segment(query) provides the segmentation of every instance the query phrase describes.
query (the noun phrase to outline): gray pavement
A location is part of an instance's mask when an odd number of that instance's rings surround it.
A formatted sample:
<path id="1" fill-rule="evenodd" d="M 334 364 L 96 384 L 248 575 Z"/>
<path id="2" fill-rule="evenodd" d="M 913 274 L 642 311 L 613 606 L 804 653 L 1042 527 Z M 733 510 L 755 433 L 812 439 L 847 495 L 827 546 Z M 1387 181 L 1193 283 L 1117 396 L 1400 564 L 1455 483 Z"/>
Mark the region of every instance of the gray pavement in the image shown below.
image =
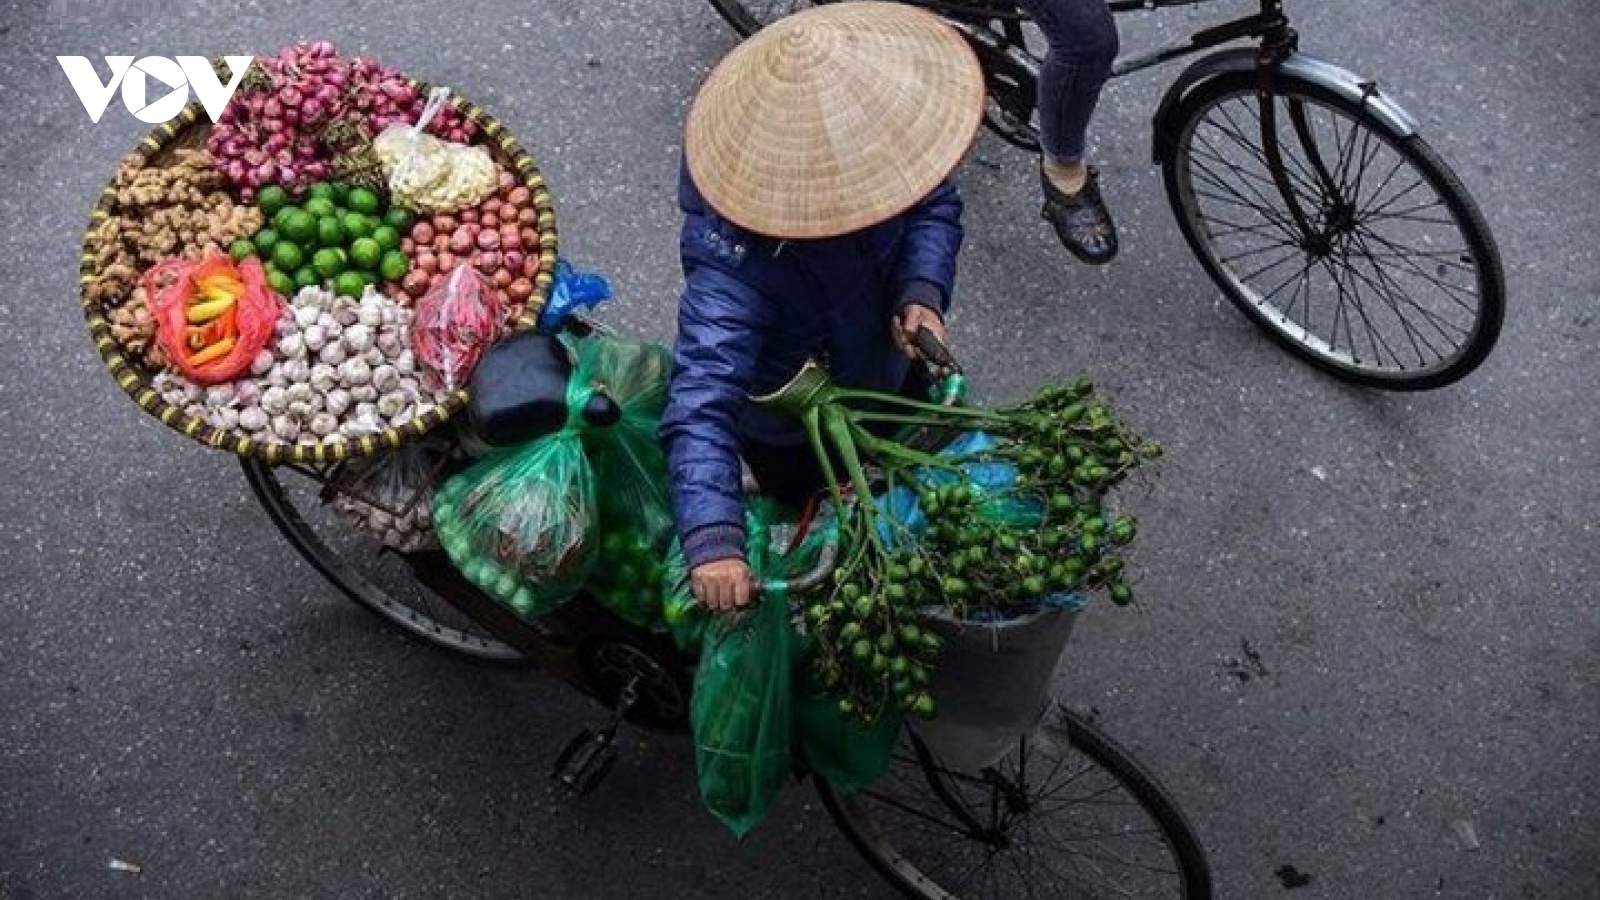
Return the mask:
<path id="1" fill-rule="evenodd" d="M 1494 224 L 1507 265 L 1512 304 L 1496 354 L 1464 384 L 1406 397 L 1353 390 L 1309 371 L 1272 347 L 1216 294 L 1183 246 L 1147 157 L 1148 114 L 1166 76 L 1143 74 L 1110 89 L 1095 134 L 1125 253 L 1105 272 L 1070 265 L 1036 218 L 1032 162 L 985 135 L 962 176 L 970 211 L 955 335 L 985 396 L 1014 396 L 1043 378 L 1090 371 L 1169 453 L 1146 498 L 1138 611 L 1098 608 L 1086 617 L 1059 686 L 1157 771 L 1190 813 L 1210 852 L 1222 898 L 1589 898 L 1600 896 L 1600 623 L 1594 602 L 1600 542 L 1596 197 L 1600 197 L 1600 19 L 1589 0 L 1446 2 L 1290 4 L 1310 52 L 1381 77 L 1470 184 Z M 187 443 L 138 411 L 100 370 L 76 312 L 76 247 L 93 197 L 142 128 L 116 104 L 92 126 L 51 56 L 265 51 L 295 37 L 322 36 L 462 90 L 506 121 L 538 155 L 555 190 L 565 253 L 612 276 L 620 294 L 607 319 L 631 333 L 668 338 L 677 277 L 673 193 L 681 115 L 697 81 L 733 40 L 704 2 L 243 2 L 228 4 L 7 0 L 0 12 L 0 542 L 0 898 L 716 897 L 887 896 L 804 790 L 740 845 L 698 807 L 686 741 L 632 736 L 621 768 L 596 796 L 559 806 L 544 781 L 550 758 L 595 708 L 537 676 L 473 668 L 399 638 L 333 593 L 272 531 L 228 459 Z M 1203 10 L 1127 21 L 1128 47 L 1204 21 Z M 141 865 L 139 876 L 108 868 L 113 857 Z"/>

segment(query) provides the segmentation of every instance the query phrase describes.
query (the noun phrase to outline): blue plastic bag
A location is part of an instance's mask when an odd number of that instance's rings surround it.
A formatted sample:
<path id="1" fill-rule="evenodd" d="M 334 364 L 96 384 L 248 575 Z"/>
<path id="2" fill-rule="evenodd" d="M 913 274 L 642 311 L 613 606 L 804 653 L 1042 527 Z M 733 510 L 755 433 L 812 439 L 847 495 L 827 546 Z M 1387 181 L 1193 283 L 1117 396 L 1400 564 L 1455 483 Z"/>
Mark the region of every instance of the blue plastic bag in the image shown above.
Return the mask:
<path id="1" fill-rule="evenodd" d="M 548 298 L 539 316 L 538 329 L 541 333 L 552 334 L 559 332 L 568 317 L 581 309 L 595 307 L 612 296 L 612 290 L 605 277 L 592 273 L 582 273 L 575 269 L 564 258 L 556 262 L 554 281 Z"/>

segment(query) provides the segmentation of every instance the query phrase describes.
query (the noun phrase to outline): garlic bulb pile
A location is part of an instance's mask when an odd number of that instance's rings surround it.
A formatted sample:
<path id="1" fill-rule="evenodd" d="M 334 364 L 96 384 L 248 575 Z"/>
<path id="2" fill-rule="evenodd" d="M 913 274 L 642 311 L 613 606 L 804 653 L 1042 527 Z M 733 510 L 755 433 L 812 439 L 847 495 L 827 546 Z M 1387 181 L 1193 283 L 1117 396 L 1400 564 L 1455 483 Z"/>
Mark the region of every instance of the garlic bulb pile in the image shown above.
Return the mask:
<path id="1" fill-rule="evenodd" d="M 358 301 L 314 286 L 301 289 L 277 324 L 274 338 L 252 363 L 250 377 L 204 389 L 166 371 L 153 378 L 153 386 L 167 402 L 221 429 L 243 431 L 254 439 L 306 446 L 337 443 L 377 435 L 389 427 L 400 427 L 436 408 L 446 395 L 423 386 L 411 346 L 412 311 L 370 286 Z"/>

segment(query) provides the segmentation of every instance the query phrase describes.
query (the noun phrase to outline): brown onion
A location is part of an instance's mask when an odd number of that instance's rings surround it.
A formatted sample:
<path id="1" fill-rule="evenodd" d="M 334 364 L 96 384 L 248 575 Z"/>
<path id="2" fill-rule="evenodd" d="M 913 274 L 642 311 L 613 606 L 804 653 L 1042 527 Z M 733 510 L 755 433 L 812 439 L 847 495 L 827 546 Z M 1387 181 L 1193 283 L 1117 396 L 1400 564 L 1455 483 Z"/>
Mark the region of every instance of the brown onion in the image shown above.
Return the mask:
<path id="1" fill-rule="evenodd" d="M 489 212 L 484 212 L 479 220 L 484 229 L 495 230 L 499 228 L 500 224 L 500 219 L 496 214 Z"/>
<path id="2" fill-rule="evenodd" d="M 502 268 L 494 272 L 492 276 L 492 280 L 496 287 L 505 288 L 509 286 L 514 280 L 513 275 L 509 272 Z"/>
<path id="3" fill-rule="evenodd" d="M 510 249 L 506 249 L 503 254 L 502 261 L 505 268 L 514 273 L 521 273 L 525 259 L 524 255 L 520 250 Z"/>
<path id="4" fill-rule="evenodd" d="M 424 249 L 414 257 L 415 266 L 419 269 L 429 274 L 432 274 L 438 271 L 438 257 L 433 251 Z"/>
<path id="5" fill-rule="evenodd" d="M 476 223 L 479 219 L 479 214 L 477 210 L 473 209 L 467 209 L 457 213 L 459 220 L 463 223 Z"/>
<path id="6" fill-rule="evenodd" d="M 500 235 L 497 231 L 486 230 L 478 233 L 476 243 L 479 248 L 486 251 L 494 250 L 498 250 L 501 242 Z"/>
<path id="7" fill-rule="evenodd" d="M 448 251 L 443 251 L 438 254 L 438 270 L 442 273 L 448 273 L 454 270 L 456 266 L 457 259 L 455 255 Z"/>
<path id="8" fill-rule="evenodd" d="M 458 230 L 452 235 L 449 245 L 449 249 L 456 254 L 464 254 L 468 252 L 473 248 L 474 242 L 473 236 L 464 230 Z"/>
<path id="9" fill-rule="evenodd" d="M 434 217 L 434 226 L 436 230 L 442 233 L 449 233 L 455 231 L 459 223 L 453 216 L 446 214 L 442 214 Z"/>
<path id="10" fill-rule="evenodd" d="M 483 273 L 492 275 L 496 271 L 503 267 L 503 258 L 500 252 L 492 250 L 474 254 L 473 261 Z"/>
<path id="11" fill-rule="evenodd" d="M 431 277 L 430 273 L 418 269 L 408 272 L 402 281 L 402 287 L 407 294 L 414 298 L 419 298 L 426 292 L 430 285 Z"/>
<path id="12" fill-rule="evenodd" d="M 500 171 L 498 183 L 501 188 L 512 188 L 516 183 L 516 178 L 511 173 L 504 171 Z"/>
<path id="13" fill-rule="evenodd" d="M 531 297 L 534 290 L 534 283 L 529 278 L 518 278 L 511 281 L 505 288 L 511 302 L 524 303 Z"/>
<path id="14" fill-rule="evenodd" d="M 419 221 L 414 226 L 412 232 L 412 237 L 417 245 L 431 245 L 435 237 L 435 231 L 431 224 L 425 221 Z"/>
<path id="15" fill-rule="evenodd" d="M 540 261 L 537 256 L 530 255 L 524 264 L 523 273 L 531 278 L 539 272 Z"/>
<path id="16" fill-rule="evenodd" d="M 509 192 L 507 198 L 507 202 L 512 205 L 518 207 L 523 207 L 527 205 L 531 198 L 531 193 L 526 186 L 519 185 Z"/>
<path id="17" fill-rule="evenodd" d="M 410 237 L 402 238 L 400 246 L 401 252 L 409 257 L 414 254 L 416 247 L 415 241 Z"/>
<path id="18" fill-rule="evenodd" d="M 536 225 L 538 220 L 538 210 L 531 208 L 520 208 L 515 220 L 521 225 L 530 226 Z"/>
<path id="19" fill-rule="evenodd" d="M 480 211 L 485 214 L 497 214 L 503 205 L 503 201 L 497 197 L 492 196 L 480 205 Z"/>
<path id="20" fill-rule="evenodd" d="M 513 249 L 520 249 L 522 245 L 521 233 L 513 226 L 508 225 L 501 228 L 499 232 L 502 249 L 510 250 Z"/>

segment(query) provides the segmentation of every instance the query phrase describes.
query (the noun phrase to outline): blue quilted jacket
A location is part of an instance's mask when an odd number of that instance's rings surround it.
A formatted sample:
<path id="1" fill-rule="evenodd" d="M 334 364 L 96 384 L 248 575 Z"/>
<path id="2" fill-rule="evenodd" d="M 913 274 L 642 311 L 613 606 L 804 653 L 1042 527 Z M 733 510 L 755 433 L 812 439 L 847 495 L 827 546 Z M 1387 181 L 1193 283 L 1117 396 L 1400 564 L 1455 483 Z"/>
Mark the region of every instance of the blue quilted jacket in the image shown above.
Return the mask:
<path id="1" fill-rule="evenodd" d="M 895 347 L 890 329 L 894 314 L 906 303 L 919 302 L 944 312 L 949 306 L 961 240 L 961 201 L 954 185 L 946 181 L 912 209 L 884 223 L 843 237 L 809 241 L 780 241 L 747 232 L 713 212 L 683 170 L 680 175 L 679 202 L 685 216 L 680 243 L 685 286 L 680 305 L 674 374 L 660 432 L 668 453 L 675 518 L 689 565 L 742 555 L 744 539 L 739 450 L 742 437 L 780 446 L 804 443 L 803 432 L 794 420 L 756 408 L 749 398 L 781 388 L 810 357 L 824 358 L 836 381 L 852 386 L 893 391 L 903 381 L 909 364 Z"/>

